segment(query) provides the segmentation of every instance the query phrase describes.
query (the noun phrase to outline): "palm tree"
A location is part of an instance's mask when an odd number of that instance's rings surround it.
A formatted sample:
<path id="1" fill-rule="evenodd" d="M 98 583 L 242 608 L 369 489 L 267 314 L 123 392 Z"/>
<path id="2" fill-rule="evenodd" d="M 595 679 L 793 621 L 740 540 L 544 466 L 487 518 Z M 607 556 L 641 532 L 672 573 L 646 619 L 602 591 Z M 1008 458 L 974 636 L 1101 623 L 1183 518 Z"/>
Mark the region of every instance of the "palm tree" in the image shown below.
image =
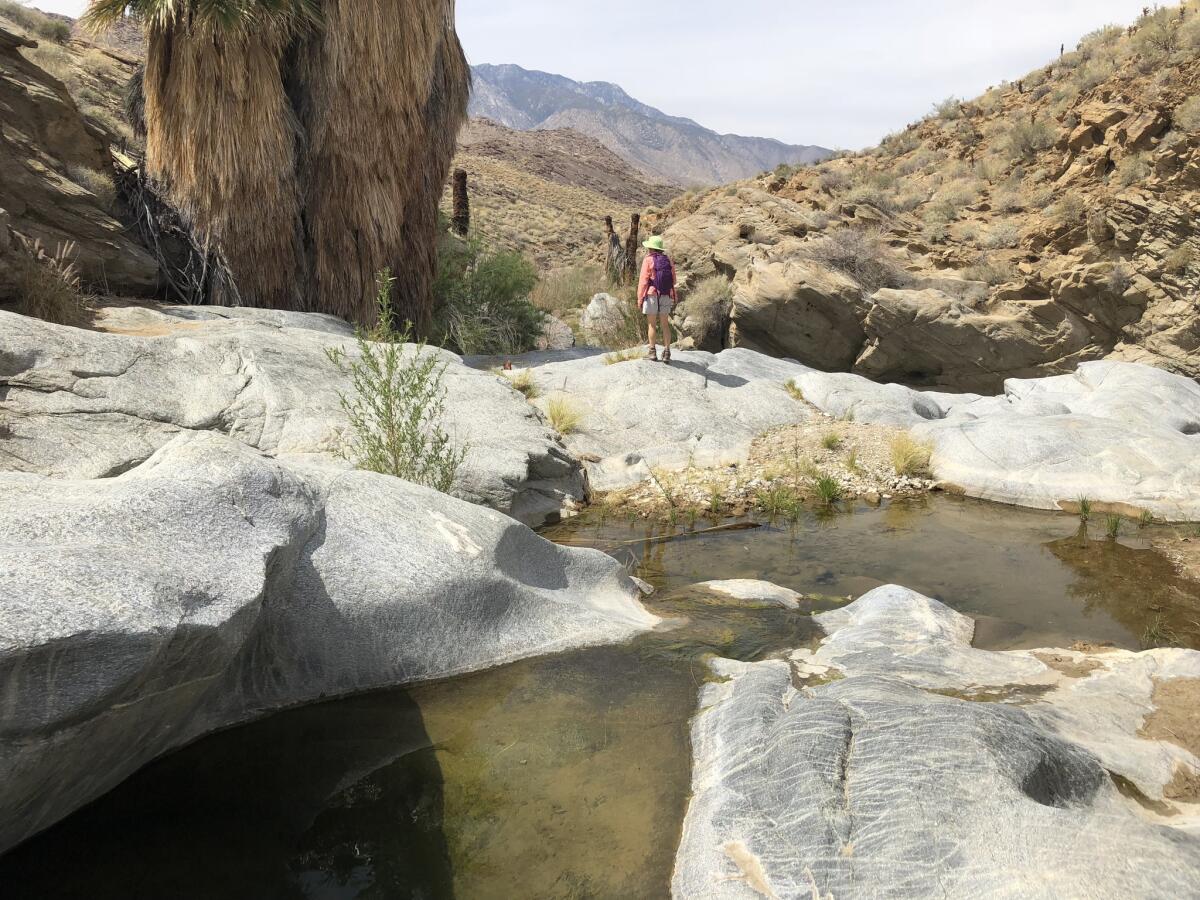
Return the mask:
<path id="1" fill-rule="evenodd" d="M 235 277 L 242 302 L 253 305 L 326 312 L 366 323 L 372 322 L 375 273 L 387 267 L 398 274 L 395 297 L 397 319 L 410 321 L 424 334 L 431 316 L 438 204 L 466 107 L 470 73 L 454 28 L 453 0 L 95 0 L 84 17 L 89 26 L 103 28 L 127 13 L 142 21 L 148 38 L 144 84 L 148 175 L 159 183 L 202 240 L 218 248 Z"/>

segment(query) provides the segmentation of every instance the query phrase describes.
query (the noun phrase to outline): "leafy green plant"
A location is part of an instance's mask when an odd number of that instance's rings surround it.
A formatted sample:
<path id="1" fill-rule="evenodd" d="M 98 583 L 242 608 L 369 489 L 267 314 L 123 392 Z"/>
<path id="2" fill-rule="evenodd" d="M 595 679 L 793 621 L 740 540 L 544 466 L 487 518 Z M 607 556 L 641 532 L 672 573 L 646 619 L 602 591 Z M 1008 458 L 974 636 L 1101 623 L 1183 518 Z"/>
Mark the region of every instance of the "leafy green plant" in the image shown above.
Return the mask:
<path id="1" fill-rule="evenodd" d="M 1138 527 L 1143 529 L 1153 524 L 1154 520 L 1154 514 L 1149 510 L 1142 510 L 1138 519 Z"/>
<path id="2" fill-rule="evenodd" d="M 927 477 L 931 474 L 930 467 L 932 452 L 932 444 L 916 440 L 906 431 L 894 436 L 890 443 L 891 458 L 895 472 L 900 476 Z"/>
<path id="3" fill-rule="evenodd" d="M 516 354 L 530 350 L 541 333 L 545 314 L 530 303 L 528 298 L 538 280 L 532 263 L 519 254 L 503 251 L 489 254 L 478 239 L 463 240 L 447 235 L 439 247 L 438 273 L 433 288 L 436 304 L 433 330 L 435 342 L 464 354 Z"/>
<path id="4" fill-rule="evenodd" d="M 546 402 L 546 413 L 552 427 L 562 435 L 566 435 L 576 432 L 582 423 L 583 419 L 583 413 L 570 398 L 559 394 Z"/>
<path id="5" fill-rule="evenodd" d="M 785 516 L 793 520 L 799 518 L 802 507 L 800 498 L 792 487 L 784 483 L 776 483 L 767 488 L 756 491 L 755 496 L 755 505 L 764 513 L 771 518 Z"/>
<path id="6" fill-rule="evenodd" d="M 357 358 L 350 358 L 342 347 L 328 348 L 325 352 L 337 368 L 351 379 L 352 393 L 340 395 L 341 406 L 349 421 L 351 440 L 338 449 L 360 468 L 409 480 L 445 492 L 451 489 L 468 447 L 455 445 L 443 426 L 446 392 L 442 382 L 447 365 L 438 354 L 423 343 L 407 347 L 412 331 L 408 322 L 398 331 L 393 322 L 391 295 L 395 280 L 386 268 L 377 277 L 376 303 L 379 322 L 371 329 L 356 331 Z"/>
<path id="7" fill-rule="evenodd" d="M 708 509 L 710 515 L 717 516 L 721 514 L 724 508 L 725 502 L 725 497 L 720 485 L 714 483 L 709 486 Z"/>

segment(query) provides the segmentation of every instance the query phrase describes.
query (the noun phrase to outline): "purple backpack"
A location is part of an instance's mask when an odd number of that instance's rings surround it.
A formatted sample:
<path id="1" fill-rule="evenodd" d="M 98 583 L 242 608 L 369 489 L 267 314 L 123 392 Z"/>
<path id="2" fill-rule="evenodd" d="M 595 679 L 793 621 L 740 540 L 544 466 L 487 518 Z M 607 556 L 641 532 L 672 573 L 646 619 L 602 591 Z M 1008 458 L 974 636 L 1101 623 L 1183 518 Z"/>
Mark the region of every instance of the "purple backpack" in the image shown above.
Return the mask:
<path id="1" fill-rule="evenodd" d="M 652 284 L 659 295 L 668 296 L 673 290 L 675 286 L 673 268 L 669 257 L 664 253 L 651 253 L 653 263 Z"/>

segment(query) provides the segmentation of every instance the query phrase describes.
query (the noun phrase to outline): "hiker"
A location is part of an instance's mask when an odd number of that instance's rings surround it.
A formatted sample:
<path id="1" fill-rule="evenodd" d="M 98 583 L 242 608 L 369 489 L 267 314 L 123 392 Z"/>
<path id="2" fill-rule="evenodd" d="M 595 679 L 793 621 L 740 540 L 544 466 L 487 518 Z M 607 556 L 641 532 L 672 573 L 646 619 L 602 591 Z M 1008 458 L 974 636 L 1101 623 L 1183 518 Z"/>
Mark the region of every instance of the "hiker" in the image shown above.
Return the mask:
<path id="1" fill-rule="evenodd" d="M 656 324 L 661 324 L 664 350 L 662 360 L 665 364 L 671 361 L 671 335 L 669 317 L 676 299 L 676 278 L 674 264 L 665 251 L 662 236 L 652 236 L 642 244 L 649 251 L 642 264 L 637 295 L 639 306 L 647 321 L 649 350 L 646 359 L 657 360 L 656 339 Z"/>

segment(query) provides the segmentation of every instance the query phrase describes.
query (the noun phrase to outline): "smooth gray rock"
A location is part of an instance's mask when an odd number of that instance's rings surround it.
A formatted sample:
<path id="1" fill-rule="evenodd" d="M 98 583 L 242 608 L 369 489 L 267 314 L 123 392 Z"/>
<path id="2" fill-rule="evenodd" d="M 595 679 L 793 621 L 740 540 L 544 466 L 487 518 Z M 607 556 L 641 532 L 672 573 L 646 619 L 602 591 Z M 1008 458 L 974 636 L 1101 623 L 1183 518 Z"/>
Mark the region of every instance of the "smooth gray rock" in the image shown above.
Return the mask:
<path id="1" fill-rule="evenodd" d="M 652 469 L 678 470 L 690 465 L 713 466 L 744 461 L 753 439 L 774 427 L 807 421 L 810 410 L 787 395 L 783 375 L 794 366 L 750 351 L 740 350 L 715 355 L 697 351 L 677 351 L 670 366 L 639 359 L 611 364 L 597 357 L 545 364 L 531 369 L 542 395 L 534 402 L 544 410 L 557 398 L 566 397 L 583 416 L 577 431 L 564 437 L 566 448 L 586 462 L 592 485 L 604 491 L 644 480 Z"/>
<path id="2" fill-rule="evenodd" d="M 607 293 L 596 293 L 581 314 L 579 323 L 584 335 L 590 339 L 604 343 L 605 339 L 619 331 L 623 322 L 625 302 Z"/>
<path id="3" fill-rule="evenodd" d="M 1194 754 L 1172 743 L 1138 736 L 1138 727 L 1150 710 L 1151 679 L 1196 678 L 1200 654 L 1193 651 L 1075 655 L 1073 663 L 1093 662 L 1097 669 L 1070 676 L 1040 661 L 1037 655 L 1064 651 L 993 653 L 970 649 L 971 622 L 941 604 L 893 585 L 873 591 L 849 606 L 817 617 L 830 635 L 816 651 L 798 651 L 789 659 L 748 664 L 719 659 L 713 668 L 724 680 L 704 686 L 693 728 L 693 789 L 672 880 L 677 898 L 787 898 L 1018 897 L 1167 898 L 1195 896 L 1200 879 L 1200 817 L 1187 805 L 1159 817 L 1117 789 L 1111 771 L 1152 792 L 1158 776 L 1129 764 L 1138 758 L 1170 759 L 1166 772 L 1200 764 Z M 1064 729 L 1062 716 L 1089 692 L 1097 702 L 1080 715 L 1091 723 L 1085 735 Z M 1006 702 L 998 702 L 980 686 L 1008 680 Z M 1130 719 L 1120 710 L 1141 703 L 1141 716 Z"/>
<path id="4" fill-rule="evenodd" d="M 100 480 L 57 479 L 27 474 L 0 473 L 0 853 L 110 789 L 148 760 L 214 730 L 243 722 L 271 710 L 337 695 L 458 674 L 537 654 L 624 639 L 657 623 L 638 603 L 639 590 L 613 559 L 597 551 L 558 548 L 502 514 L 395 479 L 322 462 L 279 463 L 221 435 L 180 434 L 139 467 L 119 477 Z"/>
<path id="5" fill-rule="evenodd" d="M 101 333 L 54 325 L 0 311 L 0 383 L 5 390 L 2 420 L 8 435 L 0 431 L 0 468 L 74 478 L 104 477 L 127 471 L 183 431 L 214 431 L 274 456 L 335 456 L 346 426 L 339 395 L 350 391 L 349 382 L 326 357 L 326 347 L 343 345 L 352 356 L 356 352 L 345 325 L 332 317 L 275 311 L 171 308 L 163 312 L 134 308 L 106 312 L 104 326 L 125 333 Z M 427 350 L 444 358 L 447 431 L 470 448 L 453 493 L 500 510 L 530 524 L 540 524 L 584 498 L 583 473 L 529 404 L 497 376 L 461 365 L 459 358 L 442 350 Z"/>

